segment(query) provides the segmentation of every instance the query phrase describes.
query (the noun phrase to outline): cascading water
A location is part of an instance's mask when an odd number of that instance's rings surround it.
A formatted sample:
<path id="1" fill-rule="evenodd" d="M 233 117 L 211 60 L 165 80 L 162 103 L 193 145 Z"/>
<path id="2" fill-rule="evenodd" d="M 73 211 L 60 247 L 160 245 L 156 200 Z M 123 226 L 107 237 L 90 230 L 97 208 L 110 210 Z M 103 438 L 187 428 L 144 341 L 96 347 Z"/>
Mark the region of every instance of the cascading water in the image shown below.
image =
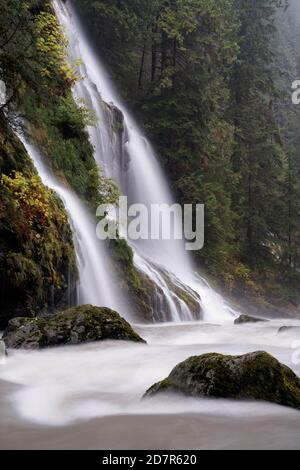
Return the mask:
<path id="1" fill-rule="evenodd" d="M 129 310 L 126 301 L 121 294 L 112 288 L 115 283 L 114 275 L 104 245 L 96 238 L 95 225 L 85 206 L 71 190 L 62 185 L 44 163 L 38 150 L 24 135 L 19 133 L 18 135 L 31 158 L 44 184 L 54 190 L 62 200 L 68 213 L 70 224 L 72 228 L 77 257 L 78 268 L 80 275 L 78 290 L 78 303 L 83 304 L 88 303 L 99 306 L 105 306 L 116 310 L 125 316 L 128 316 Z"/>
<path id="2" fill-rule="evenodd" d="M 258 350 L 268 352 L 300 376 L 299 347 L 300 321 L 295 318 L 273 319 L 264 322 L 235 325 L 232 320 L 235 313 L 205 281 L 195 275 L 193 264 L 182 243 L 170 241 L 165 243 L 160 241 L 139 242 L 134 246 L 136 267 L 157 287 L 153 301 L 154 319 L 166 321 L 160 324 L 134 324 L 134 329 L 147 343 L 140 343 L 109 340 L 35 351 L 10 349 L 6 358 L 4 343 L 0 338 L 0 448 L 13 450 L 102 449 L 105 455 L 119 449 L 220 449 L 299 449 L 299 410 L 261 401 L 198 397 L 188 397 L 178 394 L 158 394 L 146 400 L 141 399 L 150 386 L 168 376 L 175 366 L 189 357 L 210 354 L 240 355 Z M 63 0 L 53 0 L 56 12 L 69 37 L 72 61 L 82 58 L 80 73 L 84 78 L 76 84 L 75 95 L 85 100 L 87 106 L 95 112 L 99 122 L 88 130 L 95 149 L 95 158 L 107 176 L 115 179 L 124 195 L 128 195 L 129 203 L 142 202 L 149 206 L 154 202 L 171 204 L 172 200 L 166 181 L 151 148 L 111 86 L 103 68 L 94 56 L 71 5 Z M 104 244 L 96 238 L 95 222 L 85 206 L 72 191 L 49 170 L 38 150 L 24 136 L 20 136 L 44 183 L 55 191 L 64 202 L 73 232 L 80 274 L 79 301 L 111 306 L 127 317 L 126 299 L 118 298 L 120 291 Z M 198 316 L 191 314 L 191 300 L 201 305 L 205 322 L 181 322 Z M 184 291 L 184 296 L 178 294 L 178 290 Z M 261 373 L 258 378 L 262 386 Z"/>
<path id="3" fill-rule="evenodd" d="M 58 18 L 69 40 L 70 59 L 73 64 L 80 61 L 79 72 L 81 78 L 74 87 L 75 98 L 83 99 L 85 103 L 96 114 L 97 124 L 88 128 L 95 151 L 95 159 L 106 175 L 114 179 L 123 193 L 128 196 L 128 203 L 142 203 L 149 208 L 153 204 L 174 204 L 165 178 L 155 157 L 153 150 L 124 106 L 99 60 L 93 52 L 76 12 L 70 2 L 54 0 L 53 4 Z M 136 267 L 153 281 L 157 287 L 157 294 L 153 309 L 153 318 L 161 320 L 183 321 L 196 319 L 184 299 L 177 295 L 179 287 L 189 296 L 201 306 L 204 319 L 210 321 L 225 321 L 232 318 L 235 313 L 219 294 L 212 290 L 204 280 L 195 276 L 193 264 L 181 240 L 152 240 L 140 241 L 133 247 Z M 116 122 L 121 126 L 116 132 L 113 128 Z M 175 223 L 178 227 L 181 221 L 175 219 Z M 167 312 L 164 317 L 160 316 L 162 311 Z"/>

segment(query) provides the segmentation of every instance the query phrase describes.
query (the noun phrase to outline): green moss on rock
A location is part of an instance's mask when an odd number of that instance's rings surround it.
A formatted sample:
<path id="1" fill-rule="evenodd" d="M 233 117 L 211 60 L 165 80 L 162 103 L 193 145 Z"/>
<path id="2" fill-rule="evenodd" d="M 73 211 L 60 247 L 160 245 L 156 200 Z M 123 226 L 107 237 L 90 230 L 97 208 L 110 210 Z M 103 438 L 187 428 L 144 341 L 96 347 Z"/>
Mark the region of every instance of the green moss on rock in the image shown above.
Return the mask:
<path id="1" fill-rule="evenodd" d="M 199 294 L 194 291 L 186 285 L 180 283 L 180 282 L 177 278 L 176 283 L 172 280 L 168 272 L 160 268 L 160 273 L 162 276 L 171 292 L 173 292 L 180 300 L 184 302 L 192 314 L 195 320 L 200 319 L 202 314 L 201 304 L 201 300 Z M 158 266 L 155 267 L 158 268 Z"/>
<path id="2" fill-rule="evenodd" d="M 66 310 L 53 315 L 35 318 L 15 318 L 10 321 L 3 335 L 3 340 L 8 348 L 40 349 L 46 347 L 97 341 L 108 339 L 138 342 L 145 342 L 132 328 L 129 323 L 125 320 L 116 312 L 110 309 L 97 307 L 90 305 L 83 305 Z"/>
<path id="3" fill-rule="evenodd" d="M 29 91 L 24 97 L 22 105 L 28 124 L 28 133 L 46 158 L 49 164 L 57 176 L 71 186 L 75 191 L 94 211 L 100 200 L 99 190 L 100 184 L 100 175 L 93 154 L 93 149 L 86 131 L 86 124 L 90 123 L 88 111 L 81 105 L 75 102 L 70 92 L 65 96 L 58 96 L 45 104 L 36 101 L 34 94 Z"/>
<path id="4" fill-rule="evenodd" d="M 118 238 L 114 240 L 108 240 L 108 248 L 111 254 L 117 276 L 116 282 L 118 283 L 120 287 L 132 301 L 135 316 L 138 321 L 151 321 L 153 318 L 152 305 L 156 290 L 156 285 L 142 272 L 137 269 L 134 264 L 134 257 L 133 252 L 126 240 Z"/>
<path id="5" fill-rule="evenodd" d="M 262 400 L 300 409 L 300 380 L 291 369 L 281 363 L 268 353 L 259 351 L 239 356 L 230 356 L 214 353 L 191 357 L 176 366 L 165 380 L 155 384 L 146 392 L 145 396 L 150 396 L 164 392 L 179 392 L 192 397 L 209 397 L 251 400 Z"/>
<path id="6" fill-rule="evenodd" d="M 10 318 L 23 315 L 33 316 L 39 312 L 52 311 L 58 307 L 68 306 L 76 287 L 77 273 L 76 262 L 71 230 L 68 223 L 67 215 L 61 202 L 52 191 L 44 187 L 31 162 L 23 146 L 4 121 L 0 121 L 0 167 L 1 171 L 0 188 L 0 292 L 1 301 L 0 322 L 0 329 L 4 328 Z"/>
<path id="7" fill-rule="evenodd" d="M 26 176 L 30 176 L 35 172 L 30 158 L 27 153 L 22 143 L 17 139 L 15 135 L 11 129 L 8 122 L 4 116 L 0 114 L 0 174 L 9 174 L 13 171 L 22 171 Z"/>

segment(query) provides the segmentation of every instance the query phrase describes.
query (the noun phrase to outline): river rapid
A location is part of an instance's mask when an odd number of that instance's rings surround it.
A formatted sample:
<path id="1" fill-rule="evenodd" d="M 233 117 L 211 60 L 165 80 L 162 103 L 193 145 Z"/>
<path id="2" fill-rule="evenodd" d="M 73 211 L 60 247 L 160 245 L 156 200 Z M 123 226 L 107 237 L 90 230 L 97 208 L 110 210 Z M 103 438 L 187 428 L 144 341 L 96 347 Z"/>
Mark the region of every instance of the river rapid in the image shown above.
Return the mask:
<path id="1" fill-rule="evenodd" d="M 135 344 L 127 342 L 109 341 L 35 351 L 11 351 L 6 360 L 0 367 L 0 406 L 1 420 L 0 445 L 2 449 L 219 449 L 300 449 L 300 413 L 295 410 L 263 402 L 244 402 L 216 399 L 192 399 L 176 395 L 158 396 L 142 401 L 143 393 L 155 382 L 167 376 L 176 364 L 190 356 L 214 351 L 229 354 L 241 354 L 257 350 L 268 351 L 300 375 L 300 347 L 299 334 L 295 328 L 278 334 L 279 327 L 285 325 L 300 326 L 300 321 L 284 320 L 273 320 L 266 323 L 236 326 L 229 322 L 222 325 L 201 322 L 193 323 L 145 325 L 133 325 L 137 332 L 146 339 L 147 344 Z"/>

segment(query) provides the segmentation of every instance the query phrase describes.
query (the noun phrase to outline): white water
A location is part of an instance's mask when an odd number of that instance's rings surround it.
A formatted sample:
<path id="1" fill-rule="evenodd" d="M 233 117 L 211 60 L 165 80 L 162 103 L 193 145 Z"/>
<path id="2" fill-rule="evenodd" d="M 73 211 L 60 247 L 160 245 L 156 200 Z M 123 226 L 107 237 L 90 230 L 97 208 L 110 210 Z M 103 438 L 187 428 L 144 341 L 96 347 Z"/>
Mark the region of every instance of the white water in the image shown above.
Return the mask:
<path id="1" fill-rule="evenodd" d="M 78 304 L 90 303 L 99 306 L 104 306 L 115 309 L 126 316 L 129 310 L 125 299 L 117 295 L 114 287 L 116 282 L 110 261 L 105 251 L 104 245 L 97 239 L 95 231 L 95 224 L 86 207 L 72 191 L 59 182 L 52 172 L 45 165 L 39 152 L 36 147 L 25 138 L 24 135 L 19 134 L 19 138 L 23 143 L 35 166 L 44 184 L 49 187 L 57 193 L 63 202 L 68 214 L 73 233 L 77 256 L 78 269 L 80 274 L 78 294 Z"/>
<path id="2" fill-rule="evenodd" d="M 98 119 L 97 125 L 88 128 L 95 151 L 95 159 L 104 170 L 106 175 L 115 179 L 123 193 L 127 195 L 130 203 L 142 203 L 149 207 L 153 204 L 173 204 L 173 198 L 152 149 L 116 92 L 109 77 L 90 45 L 82 26 L 70 2 L 63 3 L 59 0 L 53 0 L 54 8 L 69 40 L 70 59 L 75 65 L 80 59 L 79 73 L 82 78 L 75 87 L 74 92 L 76 97 L 85 101 L 86 105 L 92 109 Z M 135 244 L 134 249 L 136 266 L 148 276 L 157 286 L 157 297 L 153 310 L 153 317 L 162 320 L 184 321 L 195 319 L 186 304 L 177 295 L 175 291 L 162 280 L 157 265 L 162 266 L 164 270 L 168 270 L 170 278 L 190 293 L 193 289 L 192 296 L 200 301 L 205 321 L 229 321 L 236 313 L 201 277 L 196 277 L 191 259 L 185 249 L 182 241 L 174 240 L 148 240 Z M 125 132 L 119 138 L 111 129 L 113 107 L 121 110 L 124 117 Z M 181 221 L 175 220 L 176 226 L 180 226 Z"/>
<path id="3" fill-rule="evenodd" d="M 135 344 L 127 342 L 109 341 L 37 351 L 10 351 L 5 364 L 0 367 L 0 378 L 18 386 L 3 404 L 5 410 L 10 410 L 7 422 L 8 429 L 14 418 L 12 413 L 17 412 L 17 428 L 25 429 L 33 422 L 37 427 L 36 442 L 30 434 L 19 441 L 12 441 L 12 445 L 37 448 L 41 445 L 48 445 L 46 440 L 39 442 L 46 430 L 52 427 L 76 424 L 77 430 L 63 427 L 56 445 L 63 446 L 64 438 L 69 435 L 67 442 L 79 450 L 83 445 L 96 446 L 100 448 L 123 448 L 124 442 L 130 448 L 157 448 L 164 445 L 174 449 L 176 433 L 180 438 L 181 448 L 218 447 L 223 448 L 230 445 L 281 448 L 285 446 L 299 447 L 300 419 L 299 411 L 267 403 L 213 399 L 194 399 L 176 396 L 157 396 L 144 401 L 140 398 L 152 384 L 166 377 L 177 363 L 191 356 L 213 351 L 228 354 L 242 354 L 255 350 L 266 350 L 300 374 L 299 332 L 294 328 L 278 335 L 278 328 L 283 325 L 300 325 L 299 321 L 276 320 L 266 323 L 235 326 L 207 324 L 202 322 L 158 325 L 134 325 L 135 329 L 147 340 L 148 344 Z M 141 436 L 124 431 L 124 422 L 128 417 L 141 417 Z M 102 432 L 101 421 L 93 425 L 93 419 L 107 417 L 108 432 Z M 185 424 L 175 429 L 175 425 L 186 415 Z M 149 420 L 150 416 L 159 416 L 152 428 Z M 164 425 L 167 416 L 172 417 L 171 424 Z M 150 426 L 146 441 L 144 429 Z M 156 436 L 160 436 L 162 442 L 157 442 Z M 9 438 L 3 436 L 3 443 Z M 85 431 L 89 437 L 85 439 Z"/>

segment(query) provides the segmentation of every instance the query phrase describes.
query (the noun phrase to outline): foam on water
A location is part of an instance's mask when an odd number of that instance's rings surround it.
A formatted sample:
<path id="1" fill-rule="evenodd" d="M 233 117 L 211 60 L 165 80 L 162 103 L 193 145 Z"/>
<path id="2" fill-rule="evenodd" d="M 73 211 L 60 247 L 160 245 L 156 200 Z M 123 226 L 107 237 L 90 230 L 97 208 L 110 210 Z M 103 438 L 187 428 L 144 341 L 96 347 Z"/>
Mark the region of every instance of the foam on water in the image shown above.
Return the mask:
<path id="1" fill-rule="evenodd" d="M 23 386 L 9 397 L 21 419 L 47 425 L 63 425 L 77 420 L 109 415 L 202 413 L 214 415 L 257 415 L 296 414 L 296 411 L 265 403 L 237 402 L 224 400 L 190 399 L 178 397 L 157 397 L 141 402 L 142 395 L 153 383 L 166 377 L 177 363 L 191 356 L 213 351 L 228 354 L 242 354 L 256 350 L 266 350 L 300 374 L 300 353 L 298 363 L 293 363 L 293 346 L 299 335 L 295 329 L 278 334 L 278 328 L 284 324 L 300 325 L 300 322 L 278 321 L 261 324 L 236 326 L 232 325 L 220 326 L 203 322 L 146 326 L 135 325 L 136 330 L 148 341 L 147 345 L 124 342 L 110 341 L 51 349 L 38 352 L 18 351 L 10 352 L 6 364 L 0 367 L 0 378 Z"/>

